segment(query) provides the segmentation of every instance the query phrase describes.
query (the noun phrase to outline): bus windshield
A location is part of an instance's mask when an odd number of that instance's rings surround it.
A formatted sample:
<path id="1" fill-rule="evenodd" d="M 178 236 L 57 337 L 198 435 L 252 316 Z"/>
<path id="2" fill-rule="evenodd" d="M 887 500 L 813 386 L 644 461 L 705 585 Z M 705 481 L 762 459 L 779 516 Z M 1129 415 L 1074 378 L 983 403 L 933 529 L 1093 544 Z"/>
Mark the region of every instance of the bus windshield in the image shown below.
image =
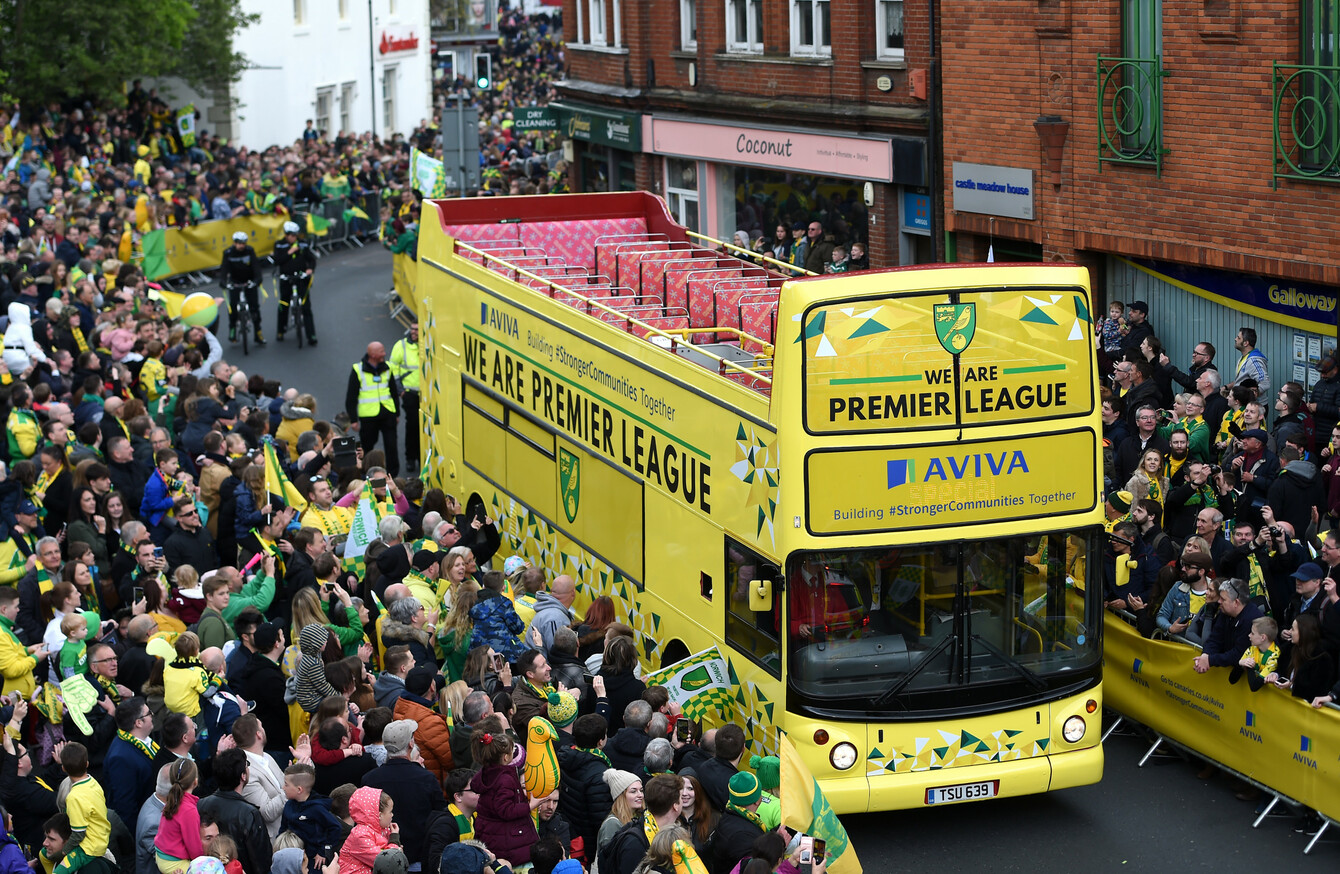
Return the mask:
<path id="1" fill-rule="evenodd" d="M 1100 657 L 1098 634 L 1102 564 L 1086 558 L 1102 555 L 1097 528 L 986 540 L 835 552 L 806 552 L 793 555 L 788 568 L 789 680 L 794 691 L 829 708 L 842 698 L 863 709 L 915 710 L 914 699 L 962 699 L 923 693 L 999 687 L 996 695 L 1019 697 L 1078 679 L 1071 671 L 1096 668 Z"/>

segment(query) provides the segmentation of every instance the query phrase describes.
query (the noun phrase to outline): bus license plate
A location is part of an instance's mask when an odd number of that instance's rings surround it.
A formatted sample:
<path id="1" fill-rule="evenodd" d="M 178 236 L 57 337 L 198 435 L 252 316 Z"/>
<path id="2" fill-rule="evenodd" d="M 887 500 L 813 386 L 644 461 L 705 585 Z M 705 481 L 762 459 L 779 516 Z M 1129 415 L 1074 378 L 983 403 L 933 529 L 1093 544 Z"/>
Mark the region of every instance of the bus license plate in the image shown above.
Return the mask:
<path id="1" fill-rule="evenodd" d="M 1000 780 L 974 783 L 961 784 L 952 786 L 930 788 L 926 790 L 925 804 L 929 805 L 970 801 L 993 798 L 998 794 Z"/>

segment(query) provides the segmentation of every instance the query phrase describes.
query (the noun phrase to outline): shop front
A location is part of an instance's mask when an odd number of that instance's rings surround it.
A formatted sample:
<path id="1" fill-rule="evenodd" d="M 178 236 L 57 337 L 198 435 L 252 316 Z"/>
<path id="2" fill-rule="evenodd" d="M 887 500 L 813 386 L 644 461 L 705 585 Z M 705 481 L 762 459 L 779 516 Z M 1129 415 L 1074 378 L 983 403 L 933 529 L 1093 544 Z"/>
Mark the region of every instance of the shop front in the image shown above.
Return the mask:
<path id="1" fill-rule="evenodd" d="M 934 231 L 926 178 L 925 139 L 913 137 L 874 137 L 761 125 L 743 125 L 667 115 L 644 116 L 642 124 L 645 150 L 664 162 L 659 175 L 665 182 L 664 193 L 672 213 L 684 225 L 727 240 L 737 231 L 771 240 L 780 227 L 789 231 L 795 222 L 821 221 L 837 242 L 865 244 L 873 267 L 931 261 L 930 236 Z"/>
<path id="2" fill-rule="evenodd" d="M 559 132 L 571 145 L 571 160 L 576 168 L 572 183 L 574 192 L 637 191 L 636 160 L 642 146 L 642 114 L 569 102 L 551 102 L 548 107 L 556 119 Z"/>
<path id="3" fill-rule="evenodd" d="M 1288 381 L 1298 382 L 1310 391 L 1319 374 L 1313 365 L 1336 346 L 1337 288 L 1283 278 L 1157 260 L 1104 254 L 1106 302 L 1144 300 L 1149 306 L 1148 318 L 1160 340 L 1175 358 L 1174 363 L 1184 370 L 1189 364 L 1189 352 L 1198 343 L 1209 342 L 1217 348 L 1216 362 L 1226 381 L 1232 379 L 1240 357 L 1232 344 L 1238 329 L 1245 326 L 1257 330 L 1257 348 L 1267 356 L 1271 385 L 1277 387 Z"/>

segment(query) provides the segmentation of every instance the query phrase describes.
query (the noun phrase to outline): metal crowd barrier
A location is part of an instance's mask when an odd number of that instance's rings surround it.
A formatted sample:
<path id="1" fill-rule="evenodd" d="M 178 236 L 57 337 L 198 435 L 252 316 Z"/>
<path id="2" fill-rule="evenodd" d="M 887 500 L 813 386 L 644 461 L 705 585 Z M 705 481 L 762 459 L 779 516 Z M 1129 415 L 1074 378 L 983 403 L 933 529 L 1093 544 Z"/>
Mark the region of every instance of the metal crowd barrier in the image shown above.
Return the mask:
<path id="1" fill-rule="evenodd" d="M 1137 726 L 1153 736 L 1153 741 L 1136 766 L 1143 767 L 1153 758 L 1169 758 L 1168 751 L 1159 751 L 1166 746 L 1185 757 L 1195 759 L 1221 770 L 1260 792 L 1269 800 L 1260 807 L 1251 827 L 1257 828 L 1269 817 L 1296 817 L 1305 813 L 1311 814 L 1320 820 L 1320 827 L 1310 838 L 1303 851 L 1304 855 L 1308 855 L 1333 825 L 1340 829 L 1340 820 L 1319 810 L 1316 806 L 1295 798 L 1255 777 L 1246 774 L 1221 759 L 1211 756 L 1188 743 L 1177 740 L 1164 731 L 1142 722 L 1113 708 L 1108 709 L 1117 716 L 1108 725 L 1101 738 L 1104 742 L 1123 725 Z M 1161 630 L 1152 638 L 1180 644 L 1192 651 L 1203 651 L 1202 646 L 1181 635 L 1169 634 Z M 1133 629 L 1137 628 L 1136 616 L 1128 610 L 1108 611 Z M 1340 711 L 1340 706 L 1333 702 L 1322 709 Z"/>

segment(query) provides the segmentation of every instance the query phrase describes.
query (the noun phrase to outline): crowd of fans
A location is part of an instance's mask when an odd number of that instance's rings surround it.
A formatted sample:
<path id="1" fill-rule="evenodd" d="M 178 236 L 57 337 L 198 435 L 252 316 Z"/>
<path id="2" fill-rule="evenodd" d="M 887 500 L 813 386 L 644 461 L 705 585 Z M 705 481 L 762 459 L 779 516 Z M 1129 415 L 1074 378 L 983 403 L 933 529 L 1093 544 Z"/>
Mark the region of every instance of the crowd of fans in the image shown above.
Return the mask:
<path id="1" fill-rule="evenodd" d="M 1253 328 L 1244 326 L 1233 339 L 1236 364 L 1220 372 L 1215 345 L 1207 339 L 1195 344 L 1185 371 L 1169 357 L 1156 335 L 1145 301 L 1114 303 L 1099 325 L 1100 362 L 1110 370 L 1113 387 L 1102 395 L 1110 550 L 1107 557 L 1105 599 L 1111 608 L 1132 613 L 1141 631 L 1197 645 L 1196 671 L 1224 669 L 1232 682 L 1244 680 L 1255 690 L 1271 684 L 1320 708 L 1340 697 L 1340 611 L 1336 581 L 1340 576 L 1340 375 L 1335 351 L 1327 351 L 1312 365 L 1317 375 L 1310 389 L 1292 380 L 1272 390 L 1267 360 Z"/>
<path id="2" fill-rule="evenodd" d="M 631 629 L 618 623 L 609 597 L 598 598 L 576 619 L 574 582 L 497 555 L 501 540 L 494 520 L 417 480 L 391 477 L 381 449 L 348 457 L 335 449 L 350 423 L 345 412 L 324 421 L 311 394 L 231 367 L 212 332 L 173 323 L 140 269 L 117 248 L 157 225 L 209 220 L 204 200 L 269 191 L 260 210 L 288 210 L 309 199 L 388 189 L 402 162 L 399 146 L 362 138 L 305 137 L 292 147 L 255 154 L 214 142 L 181 145 L 153 118 L 154 96 L 132 94 L 128 111 L 44 110 L 16 143 L 5 204 L 3 296 L 8 321 L 0 379 L 6 462 L 0 468 L 0 670 L 3 678 L 0 859 L 59 871 L 211 872 L 438 870 L 454 874 L 530 864 L 535 871 L 664 871 L 755 872 L 793 869 L 798 838 L 779 828 L 775 758 L 741 769 L 746 737 L 736 725 L 707 732 L 681 716 L 664 689 L 642 683 Z M 552 723 L 556 789 L 534 798 L 520 775 L 544 764 L 526 750 L 527 728 L 535 715 Z M 378 520 L 378 536 L 357 563 L 340 558 L 365 484 Z M 266 447 L 309 504 L 301 513 L 267 487 Z M 123 130 L 155 138 L 157 152 L 115 154 Z M 402 188 L 394 220 L 413 219 L 415 198 Z M 158 209 L 180 195 L 183 209 Z"/>

